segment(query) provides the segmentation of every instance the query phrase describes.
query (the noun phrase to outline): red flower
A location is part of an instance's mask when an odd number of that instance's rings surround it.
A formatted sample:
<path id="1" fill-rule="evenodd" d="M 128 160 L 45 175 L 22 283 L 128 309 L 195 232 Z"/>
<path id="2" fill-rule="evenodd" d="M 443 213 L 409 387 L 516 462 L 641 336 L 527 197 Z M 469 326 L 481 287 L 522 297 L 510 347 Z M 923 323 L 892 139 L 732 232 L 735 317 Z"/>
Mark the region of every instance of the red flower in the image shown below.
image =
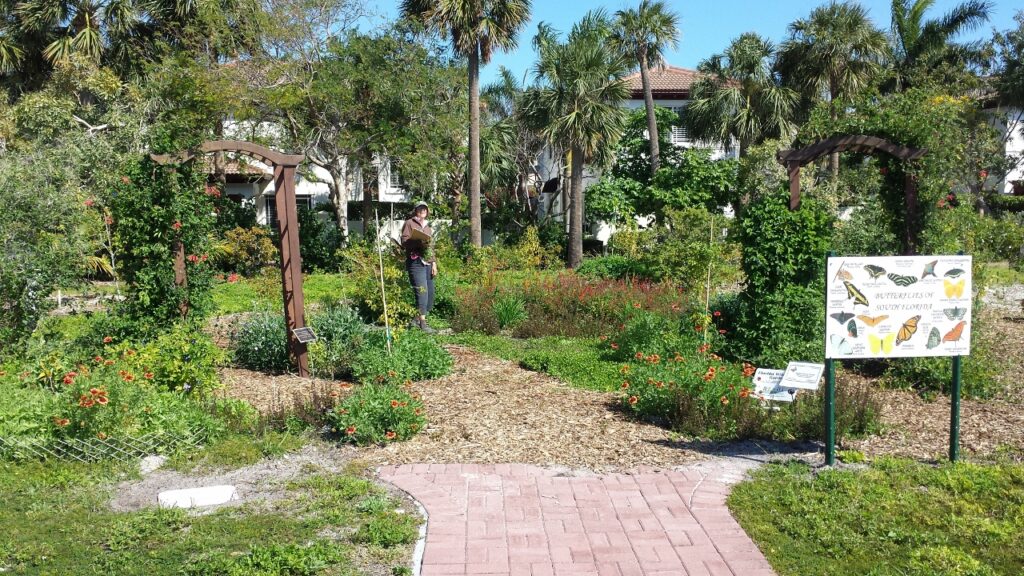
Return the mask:
<path id="1" fill-rule="evenodd" d="M 132 349 L 129 349 L 125 351 L 125 355 L 128 356 L 134 356 L 136 353 L 136 351 Z"/>
<path id="2" fill-rule="evenodd" d="M 741 398 L 747 398 L 750 394 L 751 392 L 749 388 L 743 387 L 745 388 L 742 388 L 739 394 L 740 399 Z"/>
<path id="3" fill-rule="evenodd" d="M 95 203 L 94 199 L 90 198 L 91 199 L 88 199 L 83 202 L 84 206 L 88 207 L 92 207 Z"/>
<path id="4" fill-rule="evenodd" d="M 83 395 L 80 399 L 79 406 L 85 408 L 91 408 L 94 404 L 94 400 L 88 397 Z"/>
<path id="5" fill-rule="evenodd" d="M 727 333 L 727 330 L 723 329 L 719 329 L 718 332 L 719 334 L 723 335 Z"/>
<path id="6" fill-rule="evenodd" d="M 191 254 L 187 256 L 187 260 L 191 263 L 196 263 L 199 261 L 199 257 L 197 255 Z"/>
<path id="7" fill-rule="evenodd" d="M 102 358 L 103 357 L 98 355 L 94 357 L 94 361 L 97 363 L 99 363 L 103 362 L 104 359 Z"/>
<path id="8" fill-rule="evenodd" d="M 630 384 L 628 380 L 624 380 L 621 385 L 621 389 L 628 389 L 630 386 Z"/>
<path id="9" fill-rule="evenodd" d="M 642 307 L 640 303 L 638 302 L 637 302 L 633 304 L 633 306 L 635 309 L 639 309 Z"/>
<path id="10" fill-rule="evenodd" d="M 148 380 L 152 380 L 154 378 L 154 374 L 151 372 L 145 372 L 144 374 L 144 378 Z"/>
<path id="11" fill-rule="evenodd" d="M 421 415 L 422 411 L 420 408 L 416 408 L 415 410 L 414 408 L 414 414 L 418 416 Z"/>
<path id="12" fill-rule="evenodd" d="M 634 357 L 638 360 L 643 360 L 645 357 L 645 355 L 641 352 L 637 352 Z"/>
<path id="13" fill-rule="evenodd" d="M 54 417 L 53 420 L 54 424 L 59 427 L 64 427 L 70 424 L 70 420 L 66 418 L 60 418 Z"/>
<path id="14" fill-rule="evenodd" d="M 695 331 L 699 332 L 703 331 L 704 327 L 700 325 L 696 325 L 695 327 Z"/>
<path id="15" fill-rule="evenodd" d="M 172 224 L 172 228 L 175 230 L 180 230 L 182 227 L 182 225 L 180 221 L 176 221 Z"/>
<path id="16" fill-rule="evenodd" d="M 628 364 L 624 365 L 620 368 L 620 373 L 623 374 L 627 374 L 630 372 L 631 368 Z"/>
<path id="17" fill-rule="evenodd" d="M 638 401 L 638 397 L 634 395 L 629 397 L 628 401 L 630 405 L 635 405 Z"/>
<path id="18" fill-rule="evenodd" d="M 387 431 L 384 437 L 388 440 L 393 440 L 395 439 L 397 435 L 395 432 L 391 431 Z"/>
<path id="19" fill-rule="evenodd" d="M 114 360 L 105 360 L 104 363 L 105 366 L 111 366 L 115 364 Z"/>
<path id="20" fill-rule="evenodd" d="M 715 317 L 719 317 L 721 316 L 721 312 L 716 310 L 716 311 L 713 312 L 713 316 Z"/>
<path id="21" fill-rule="evenodd" d="M 400 404 L 399 401 L 392 399 L 394 400 L 391 400 L 390 404 L 393 409 L 396 408 L 398 408 Z"/>
<path id="22" fill-rule="evenodd" d="M 653 354 L 649 356 L 648 355 L 647 360 L 652 364 L 656 364 L 660 362 L 660 355 L 656 354 Z"/>
<path id="23" fill-rule="evenodd" d="M 619 349 L 619 345 L 618 344 L 613 342 L 610 346 L 613 350 L 617 350 Z"/>
<path id="24" fill-rule="evenodd" d="M 108 402 L 108 398 L 105 396 L 98 396 L 95 401 L 99 404 L 102 405 L 106 405 Z"/>
<path id="25" fill-rule="evenodd" d="M 979 175 L 980 179 L 984 180 L 987 179 L 988 175 L 988 174 L 987 170 L 981 170 L 979 173 Z"/>
<path id="26" fill-rule="evenodd" d="M 103 343 L 106 344 L 112 343 L 113 339 L 111 336 L 105 336 L 103 339 Z"/>
<path id="27" fill-rule="evenodd" d="M 234 283 L 238 281 L 239 280 L 239 276 L 237 273 L 233 273 L 228 275 L 227 280 L 228 283 Z"/>
<path id="28" fill-rule="evenodd" d="M 90 388 L 89 392 L 90 392 L 91 395 L 96 396 L 101 394 L 101 393 L 100 389 L 96 388 Z"/>
<path id="29" fill-rule="evenodd" d="M 698 349 L 698 353 L 702 354 L 707 352 L 710 348 L 710 344 L 702 344 Z"/>
<path id="30" fill-rule="evenodd" d="M 123 377 L 124 382 L 130 382 L 134 380 L 135 379 L 134 375 L 130 373 L 126 373 Z"/>
<path id="31" fill-rule="evenodd" d="M 356 430 L 356 426 L 350 426 L 346 428 L 345 432 L 347 435 L 351 435 L 355 434 Z"/>

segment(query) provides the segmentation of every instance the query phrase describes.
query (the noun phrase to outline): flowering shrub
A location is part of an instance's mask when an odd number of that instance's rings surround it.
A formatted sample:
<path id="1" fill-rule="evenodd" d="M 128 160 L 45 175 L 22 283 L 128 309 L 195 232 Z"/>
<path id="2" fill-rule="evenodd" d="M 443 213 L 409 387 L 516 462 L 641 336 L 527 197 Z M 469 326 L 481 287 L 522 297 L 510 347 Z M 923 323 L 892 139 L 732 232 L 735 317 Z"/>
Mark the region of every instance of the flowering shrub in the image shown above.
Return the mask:
<path id="1" fill-rule="evenodd" d="M 140 348 L 135 363 L 144 374 L 152 374 L 152 383 L 159 388 L 203 397 L 220 385 L 216 366 L 224 360 L 224 353 L 216 345 L 209 336 L 202 332 L 198 328 L 187 323 L 178 323 L 169 331 L 164 333 L 154 341 Z M 124 353 L 129 354 L 132 348 L 125 348 Z"/>
<path id="2" fill-rule="evenodd" d="M 246 276 L 254 275 L 262 269 L 275 263 L 278 258 L 278 251 L 267 228 L 262 227 L 242 228 L 238 227 L 224 233 L 223 239 L 217 246 L 215 251 L 218 267 L 223 270 L 241 273 Z"/>
<path id="3" fill-rule="evenodd" d="M 332 428 L 340 434 L 343 441 L 363 445 L 405 440 L 422 430 L 426 423 L 420 398 L 403 387 L 387 384 L 383 385 L 367 384 L 361 386 L 351 395 L 346 398 L 328 414 L 327 419 Z"/>
<path id="4" fill-rule="evenodd" d="M 53 412 L 50 421 L 53 436 L 63 438 L 105 438 L 133 436 L 154 432 L 185 434 L 195 430 L 217 431 L 222 426 L 199 405 L 189 401 L 185 394 L 163 391 L 153 384 L 154 375 L 150 372 L 135 371 L 133 356 L 109 358 L 97 356 L 92 362 L 80 365 L 62 376 L 63 389 L 53 399 Z"/>
<path id="5" fill-rule="evenodd" d="M 579 276 L 570 271 L 553 276 L 532 278 L 515 285 L 498 285 L 493 276 L 485 279 L 480 285 L 457 290 L 458 306 L 451 326 L 458 331 L 497 332 L 500 324 L 495 315 L 494 302 L 507 298 L 518 298 L 523 302 L 526 318 L 516 325 L 513 335 L 522 338 L 549 336 L 597 336 L 608 333 L 608 327 L 622 324 L 634 310 L 645 310 L 669 317 L 677 316 L 683 307 L 683 292 L 669 283 L 656 283 L 634 280 L 595 280 Z"/>
<path id="6" fill-rule="evenodd" d="M 370 333 L 366 338 L 365 345 L 360 348 L 352 364 L 352 374 L 358 382 L 366 384 L 392 384 L 436 378 L 449 373 L 453 363 L 451 355 L 438 344 L 432 337 L 418 330 L 409 330 L 394 334 L 391 355 L 388 354 L 384 333 L 380 331 Z"/>

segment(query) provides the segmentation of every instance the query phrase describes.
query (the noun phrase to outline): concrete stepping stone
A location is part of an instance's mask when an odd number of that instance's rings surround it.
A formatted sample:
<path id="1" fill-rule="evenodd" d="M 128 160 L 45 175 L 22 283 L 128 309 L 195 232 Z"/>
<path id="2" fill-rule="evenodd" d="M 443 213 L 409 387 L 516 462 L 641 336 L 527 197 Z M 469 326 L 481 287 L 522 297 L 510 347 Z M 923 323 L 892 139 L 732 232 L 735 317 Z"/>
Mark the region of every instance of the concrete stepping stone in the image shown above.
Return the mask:
<path id="1" fill-rule="evenodd" d="M 231 485 L 214 486 L 164 491 L 158 494 L 158 503 L 161 508 L 183 508 L 187 509 L 224 504 L 230 501 L 239 499 L 236 489 Z"/>

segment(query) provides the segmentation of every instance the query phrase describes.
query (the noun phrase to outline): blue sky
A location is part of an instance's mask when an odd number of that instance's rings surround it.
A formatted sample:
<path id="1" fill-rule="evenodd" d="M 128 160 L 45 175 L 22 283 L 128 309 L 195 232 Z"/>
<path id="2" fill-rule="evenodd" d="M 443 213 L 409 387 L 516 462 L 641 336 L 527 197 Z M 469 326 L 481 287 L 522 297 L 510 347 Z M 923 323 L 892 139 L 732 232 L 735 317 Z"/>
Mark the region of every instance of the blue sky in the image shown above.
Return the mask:
<path id="1" fill-rule="evenodd" d="M 747 31 L 754 31 L 778 43 L 785 38 L 788 24 L 809 14 L 813 8 L 826 2 L 795 0 L 667 0 L 666 4 L 681 17 L 681 41 L 677 49 L 668 53 L 666 59 L 669 64 L 694 69 L 701 60 L 721 51 L 732 39 Z M 550 22 L 557 30 L 566 31 L 589 10 L 603 8 L 609 12 L 637 6 L 640 0 L 533 0 L 532 20 L 519 36 L 519 49 L 507 54 L 498 53 L 481 72 L 482 84 L 495 79 L 499 65 L 505 66 L 521 77 L 529 72 L 536 58 L 529 43 L 540 21 Z M 1016 11 L 1024 8 L 1020 0 L 996 0 L 990 24 L 960 40 L 968 40 L 991 36 L 992 29 L 1004 30 L 1014 25 L 1013 18 Z M 891 0 L 861 0 L 872 18 L 882 29 L 889 30 Z M 370 8 L 388 19 L 397 16 L 399 0 L 370 0 Z M 937 0 L 928 17 L 938 18 L 960 2 L 956 0 Z"/>

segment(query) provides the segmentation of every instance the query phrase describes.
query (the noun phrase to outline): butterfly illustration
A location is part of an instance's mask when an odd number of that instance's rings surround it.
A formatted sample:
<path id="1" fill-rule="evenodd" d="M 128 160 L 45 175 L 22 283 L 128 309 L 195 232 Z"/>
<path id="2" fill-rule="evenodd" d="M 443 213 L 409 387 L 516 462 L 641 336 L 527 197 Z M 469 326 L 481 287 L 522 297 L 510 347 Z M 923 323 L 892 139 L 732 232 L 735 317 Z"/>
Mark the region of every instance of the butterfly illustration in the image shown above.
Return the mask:
<path id="1" fill-rule="evenodd" d="M 846 326 L 849 337 L 853 338 L 857 338 L 858 334 L 858 329 L 855 321 L 851 319 Z"/>
<path id="2" fill-rule="evenodd" d="M 959 340 L 966 325 L 966 321 L 961 321 L 949 332 L 943 336 L 942 341 L 945 342 L 955 342 Z"/>
<path id="3" fill-rule="evenodd" d="M 905 287 L 917 282 L 918 280 L 916 277 L 912 276 L 901 275 L 893 273 L 889 273 L 887 277 L 895 284 L 898 286 Z"/>
<path id="4" fill-rule="evenodd" d="M 953 308 L 949 308 L 943 309 L 944 315 L 950 320 L 958 320 L 963 318 L 966 312 L 966 308 L 955 307 Z"/>
<path id="5" fill-rule="evenodd" d="M 867 299 L 858 288 L 848 281 L 844 281 L 844 284 L 847 290 L 847 297 L 854 299 L 854 304 L 860 304 L 866 307 L 870 305 Z"/>
<path id="6" fill-rule="evenodd" d="M 918 323 L 922 316 L 918 315 L 906 320 L 897 333 L 896 344 L 899 345 L 909 340 L 916 332 Z"/>
<path id="7" fill-rule="evenodd" d="M 851 273 L 841 266 L 836 274 L 836 278 L 843 280 L 852 280 L 853 278 Z"/>
<path id="8" fill-rule="evenodd" d="M 888 354 L 892 352 L 896 335 L 891 333 L 883 336 L 879 336 L 874 334 L 868 334 L 869 346 L 872 353 L 876 354 L 880 353 Z"/>
<path id="9" fill-rule="evenodd" d="M 922 280 L 928 276 L 936 276 L 935 271 L 935 267 L 939 260 L 935 260 L 926 264 L 922 273 L 921 278 Z"/>
<path id="10" fill-rule="evenodd" d="M 944 290 L 947 298 L 962 297 L 963 295 L 965 284 L 965 280 L 962 279 L 957 281 L 944 280 Z"/>
<path id="11" fill-rule="evenodd" d="M 853 354 L 853 348 L 850 342 L 841 336 L 833 334 L 830 339 L 833 349 L 837 355 L 849 356 Z"/>
<path id="12" fill-rule="evenodd" d="M 951 269 L 944 274 L 945 277 L 953 278 L 957 278 L 965 273 L 964 269 L 955 268 Z"/>
<path id="13" fill-rule="evenodd" d="M 864 315 L 858 315 L 857 318 L 868 326 L 873 327 L 877 325 L 888 318 L 890 316 L 886 315 L 874 316 L 875 317 Z"/>
<path id="14" fill-rule="evenodd" d="M 864 270 L 868 272 L 869 276 L 873 279 L 876 279 L 885 274 L 887 272 L 884 268 L 874 265 L 864 265 Z"/>
<path id="15" fill-rule="evenodd" d="M 834 319 L 841 324 L 845 323 L 854 317 L 854 314 L 847 312 L 837 312 L 839 313 L 834 313 L 829 316 Z"/>
<path id="16" fill-rule="evenodd" d="M 940 345 L 941 341 L 940 334 L 939 330 L 935 327 L 932 327 L 929 333 L 928 340 L 926 346 L 928 350 L 933 349 Z"/>

